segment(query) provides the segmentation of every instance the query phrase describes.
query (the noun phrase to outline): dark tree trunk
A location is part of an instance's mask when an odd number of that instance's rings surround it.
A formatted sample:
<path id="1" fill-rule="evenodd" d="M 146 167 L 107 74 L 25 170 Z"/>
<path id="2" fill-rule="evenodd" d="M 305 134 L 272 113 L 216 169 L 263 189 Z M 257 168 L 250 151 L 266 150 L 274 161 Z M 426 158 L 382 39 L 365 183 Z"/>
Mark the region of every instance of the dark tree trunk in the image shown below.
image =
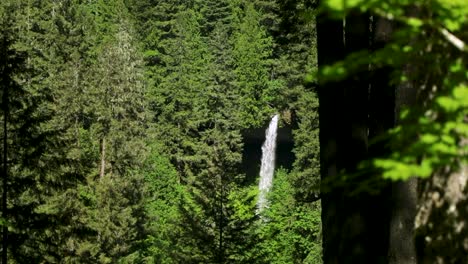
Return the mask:
<path id="1" fill-rule="evenodd" d="M 341 201 L 340 193 L 326 190 L 323 182 L 337 176 L 339 168 L 337 167 L 338 143 L 339 137 L 338 133 L 341 119 L 340 112 L 343 95 L 339 83 L 320 83 L 318 91 L 319 103 L 319 120 L 320 128 L 319 133 L 322 187 L 322 205 L 323 259 L 325 264 L 332 263 L 339 263 L 341 253 L 343 253 L 340 244 L 340 237 L 343 219 L 337 215 L 340 211 Z M 344 58 L 343 25 L 342 21 L 333 21 L 329 20 L 324 16 L 317 19 L 317 39 L 318 61 L 319 68 L 325 65 L 329 65 Z"/>
<path id="2" fill-rule="evenodd" d="M 367 183 L 371 175 L 365 175 L 361 174 L 353 179 L 352 183 L 345 183 L 336 188 L 336 183 L 342 183 L 340 176 L 341 172 L 346 171 L 349 175 L 357 172 L 357 165 L 369 157 L 368 147 L 369 125 L 369 84 L 368 71 L 364 69 L 363 74 L 354 75 L 344 82 L 320 83 L 319 92 L 320 139 L 321 157 L 322 192 L 322 212 L 324 263 L 387 263 L 388 245 L 388 226 L 389 220 L 388 194 L 382 191 L 375 194 L 363 192 L 356 192 L 360 185 Z M 351 15 L 346 18 L 346 23 L 339 21 L 331 21 L 323 17 L 319 18 L 317 29 L 318 43 L 318 56 L 319 68 L 344 58 L 344 56 L 356 51 L 369 48 L 370 30 L 370 23 L 369 16 L 363 15 Z"/>
<path id="3" fill-rule="evenodd" d="M 3 138 L 3 152 L 2 181 L 2 217 L 5 221 L 7 218 L 7 197 L 8 167 L 8 132 L 7 128 L 8 120 L 8 115 L 9 111 L 8 106 L 9 102 L 8 101 L 8 83 L 6 83 L 3 88 L 4 88 L 2 101 L 3 105 Z M 7 263 L 8 231 L 7 225 L 4 223 L 2 230 L 2 263 Z"/>
<path id="4" fill-rule="evenodd" d="M 390 205 L 391 210 L 389 236 L 389 247 L 388 254 L 390 264 L 407 264 L 416 263 L 416 255 L 414 243 L 414 220 L 417 206 L 416 179 L 411 179 L 404 182 L 395 182 L 391 184 Z M 393 69 L 383 68 L 374 72 L 374 76 L 371 88 L 371 92 L 370 137 L 380 135 L 398 123 L 398 119 L 402 106 L 409 106 L 414 104 L 416 97 L 414 86 L 409 83 L 401 84 L 395 88 L 389 85 L 389 79 L 388 74 Z M 376 17 L 374 26 L 373 47 L 375 49 L 383 48 L 389 41 L 394 30 L 395 23 L 383 18 Z M 385 155 L 388 150 L 385 149 L 385 142 L 375 146 L 373 155 Z"/>
<path id="5" fill-rule="evenodd" d="M 410 178 L 412 179 L 392 183 L 392 211 L 390 229 L 390 242 L 389 255 L 391 264 L 416 264 L 417 260 L 414 237 L 414 222 L 417 210 L 417 178 Z M 409 83 L 400 84 L 396 89 L 396 104 L 395 119 L 398 124 L 398 117 L 403 106 L 409 106 L 414 105 L 416 98 L 416 90 L 413 84 Z"/>
<path id="6" fill-rule="evenodd" d="M 9 66 L 8 55 L 9 57 L 8 51 L 9 43 L 7 39 L 6 35 L 4 35 L 0 44 L 2 49 L 0 57 L 4 58 L 3 64 L 0 68 L 2 76 L 1 80 L 2 80 L 1 86 L 3 90 L 2 98 L 3 122 L 3 130 L 2 141 L 3 139 L 2 168 L 2 217 L 5 222 L 8 219 L 7 205 L 8 177 L 8 131 L 9 103 L 9 90 L 11 83 L 11 69 Z M 7 264 L 8 240 L 8 227 L 4 222 L 2 229 L 2 263 Z"/>

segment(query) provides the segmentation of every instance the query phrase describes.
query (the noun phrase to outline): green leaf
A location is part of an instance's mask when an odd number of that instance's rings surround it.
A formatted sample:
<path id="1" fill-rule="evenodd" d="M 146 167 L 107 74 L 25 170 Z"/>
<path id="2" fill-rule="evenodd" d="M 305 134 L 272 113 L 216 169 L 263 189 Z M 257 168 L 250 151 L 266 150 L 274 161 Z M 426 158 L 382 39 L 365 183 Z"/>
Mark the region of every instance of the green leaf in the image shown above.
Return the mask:
<path id="1" fill-rule="evenodd" d="M 417 18 L 411 17 L 412 18 L 408 18 L 406 21 L 407 24 L 413 27 L 421 27 L 423 25 L 423 21 L 422 20 Z"/>
<path id="2" fill-rule="evenodd" d="M 441 97 L 437 98 L 437 102 L 445 111 L 450 112 L 454 112 L 458 110 L 460 106 L 458 101 L 455 100 L 449 97 L 443 96 L 445 97 Z"/>

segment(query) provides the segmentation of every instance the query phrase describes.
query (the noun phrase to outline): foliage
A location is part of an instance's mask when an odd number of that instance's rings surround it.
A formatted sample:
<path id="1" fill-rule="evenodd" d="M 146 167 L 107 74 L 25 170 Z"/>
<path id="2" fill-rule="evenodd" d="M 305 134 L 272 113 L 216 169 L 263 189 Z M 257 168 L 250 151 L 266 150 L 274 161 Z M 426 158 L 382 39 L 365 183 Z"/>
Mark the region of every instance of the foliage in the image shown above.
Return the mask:
<path id="1" fill-rule="evenodd" d="M 153 143 L 148 145 L 151 147 L 151 153 L 145 161 L 143 166 L 132 173 L 144 176 L 144 187 L 140 189 L 144 202 L 144 207 L 146 218 L 144 225 L 146 231 L 145 236 L 138 245 L 138 250 L 134 254 L 134 258 L 133 262 L 150 263 L 176 263 L 177 255 L 180 248 L 181 222 L 181 217 L 179 207 L 182 206 L 185 192 L 184 188 L 179 181 L 179 176 L 177 172 L 170 162 L 168 158 L 158 152 L 159 144 Z"/>
<path id="2" fill-rule="evenodd" d="M 386 45 L 375 50 L 366 50 L 353 53 L 343 60 L 322 69 L 319 75 L 322 79 L 333 82 L 343 80 L 352 76 L 364 76 L 379 71 L 392 70 L 390 83 L 396 90 L 396 120 L 397 126 L 375 140 L 370 147 L 385 145 L 385 152 L 361 164 L 360 171 L 366 173 L 370 170 L 386 179 L 395 181 L 408 180 L 412 177 L 418 178 L 418 206 L 415 219 L 416 229 L 414 233 L 419 262 L 430 263 L 436 261 L 442 263 L 458 263 L 466 260 L 461 234 L 466 234 L 466 229 L 460 225 L 466 215 L 466 199 L 467 140 L 468 133 L 466 124 L 468 112 L 467 105 L 467 54 L 466 43 L 468 39 L 466 35 L 468 7 L 467 1 L 449 1 L 445 0 L 425 1 L 351 1 L 331 0 L 322 2 L 321 11 L 338 19 L 354 17 L 358 14 L 369 14 L 374 21 L 384 21 L 392 26 L 394 32 L 387 32 Z M 401 200 L 410 200 L 409 195 L 412 191 L 400 189 L 396 196 L 407 196 Z M 410 210 L 413 205 L 407 204 L 393 210 Z M 392 197 L 394 204 L 403 203 L 397 198 Z M 383 182 L 375 176 L 374 181 Z M 410 90 L 412 94 L 404 94 Z M 397 183 L 391 187 L 398 187 Z"/>
<path id="3" fill-rule="evenodd" d="M 315 156 L 317 149 L 316 138 L 306 138 L 309 129 L 315 129 L 315 107 L 309 110 L 307 105 L 316 103 L 314 92 L 302 85 L 303 70 L 314 65 L 314 57 L 309 46 L 313 45 L 313 33 L 309 34 L 310 24 L 299 24 L 292 35 L 282 24 L 289 16 L 280 12 L 283 1 L 250 1 L 95 0 L 89 1 L 69 0 L 8 0 L 0 2 L 1 46 L 2 57 L 1 96 L 8 88 L 9 98 L 2 97 L 2 117 L 7 116 L 9 175 L 7 186 L 1 186 L 9 189 L 8 208 L 2 208 L 9 228 L 9 261 L 16 263 L 31 261 L 39 263 L 233 263 L 271 262 L 277 255 L 267 247 L 269 239 L 285 246 L 285 259 L 306 262 L 320 257 L 317 240 L 319 206 L 294 199 L 308 192 L 304 182 L 316 185 Z M 261 127 L 270 115 L 279 111 L 292 113 L 297 111 L 300 124 L 297 133 L 299 162 L 296 166 L 294 183 L 284 180 L 286 173 L 280 172 L 278 192 L 271 197 L 278 212 L 269 212 L 282 224 L 264 229 L 255 212 L 257 189 L 242 172 L 243 130 Z M 291 230 L 280 236 L 276 234 L 285 224 Z M 291 49 L 283 39 L 295 39 Z M 302 5 L 289 8 L 297 15 Z"/>
<path id="4" fill-rule="evenodd" d="M 262 215 L 259 225 L 259 235 L 261 241 L 259 245 L 261 255 L 266 256 L 265 263 L 321 263 L 321 245 L 320 222 L 320 206 L 318 202 L 304 204 L 295 200 L 290 175 L 283 169 L 276 170 L 273 188 L 269 194 L 270 206 Z"/>
<path id="5" fill-rule="evenodd" d="M 294 131 L 294 138 L 296 146 L 293 150 L 296 156 L 293 169 L 290 176 L 293 178 L 293 184 L 296 195 L 296 199 L 308 202 L 315 200 L 319 196 L 320 181 L 319 177 L 320 173 L 320 167 L 318 129 L 318 115 L 317 113 L 318 103 L 315 92 L 305 92 L 304 90 L 298 102 L 298 109 L 296 112 L 299 121 L 298 124 L 299 128 Z M 310 111 L 310 109 L 314 109 L 316 111 Z"/>
<path id="6" fill-rule="evenodd" d="M 74 186 L 79 177 L 73 177 L 67 165 L 74 162 L 68 155 L 70 138 L 64 133 L 63 128 L 55 124 L 55 96 L 59 94 L 52 75 L 62 66 L 60 53 L 66 45 L 49 47 L 53 38 L 59 34 L 57 24 L 62 21 L 61 13 L 49 18 L 42 15 L 55 7 L 52 3 L 16 1 L 5 1 L 1 3 L 2 35 L 2 51 L 6 52 L 2 57 L 9 67 L 2 67 L 2 96 L 7 90 L 10 95 L 2 97 L 2 116 L 6 116 L 7 131 L 1 131 L 8 134 L 7 142 L 3 142 L 8 147 L 7 156 L 8 161 L 7 172 L 7 186 L 2 187 L 9 191 L 7 199 L 7 208 L 3 208 L 3 212 L 8 214 L 8 220 L 11 225 L 9 229 L 9 242 L 10 260 L 21 262 L 26 260 L 53 259 L 58 250 L 55 243 L 61 239 L 54 239 L 54 226 L 65 223 L 68 219 L 62 217 L 61 212 L 44 211 L 52 201 L 66 190 Z M 67 12 L 67 7 L 60 11 Z M 34 47 L 29 43 L 35 43 Z"/>
<path id="7" fill-rule="evenodd" d="M 381 167 L 384 171 L 383 177 L 395 180 L 402 179 L 407 179 L 415 175 L 424 178 L 431 176 L 436 171 L 444 169 L 449 165 L 449 170 L 458 170 L 461 163 L 466 165 L 467 159 L 468 147 L 465 141 L 468 136 L 468 127 L 466 123 L 466 118 L 468 114 L 468 87 L 462 83 L 454 83 L 454 87 L 448 87 L 450 94 L 444 95 L 440 95 L 435 98 L 434 106 L 429 109 L 412 124 L 404 127 L 400 126 L 390 131 L 390 136 L 399 146 L 400 151 L 395 151 L 388 159 L 376 159 L 374 163 L 376 167 Z M 418 141 L 414 143 L 408 143 L 407 135 L 412 135 L 417 136 Z M 409 119 L 409 116 L 415 114 L 408 111 L 403 113 L 404 117 L 403 120 Z M 400 144 L 408 144 L 404 147 Z"/>
<path id="8" fill-rule="evenodd" d="M 384 177 L 395 180 L 403 180 L 413 176 L 428 177 L 447 166 L 454 170 L 467 161 L 465 140 L 467 136 L 466 121 L 467 112 L 466 99 L 467 88 L 465 84 L 467 80 L 466 69 L 466 51 L 463 45 L 465 35 L 463 29 L 467 27 L 463 14 L 468 10 L 468 5 L 462 1 L 449 1 L 439 0 L 429 5 L 424 1 L 409 2 L 391 1 L 383 5 L 378 1 L 346 1 L 325 1 L 322 7 L 338 17 L 359 8 L 361 12 L 369 11 L 376 15 L 399 22 L 401 26 L 393 35 L 392 43 L 371 54 L 364 51 L 351 55 L 343 61 L 324 69 L 321 74 L 326 78 L 337 79 L 362 70 L 363 66 L 370 63 L 377 68 L 391 66 L 395 71 L 392 83 L 410 83 L 423 87 L 418 93 L 419 107 L 412 107 L 401 112 L 400 124 L 389 132 L 392 152 L 391 156 L 376 159 L 373 164 L 384 171 Z M 408 9 L 417 9 L 417 14 L 407 13 Z M 411 69 L 407 71 L 407 62 L 411 62 Z"/>
<path id="9" fill-rule="evenodd" d="M 239 19 L 238 31 L 234 32 L 233 57 L 235 62 L 234 69 L 236 76 L 236 81 L 235 86 L 240 94 L 240 102 L 242 116 L 241 120 L 256 127 L 263 125 L 259 121 L 258 116 L 265 117 L 271 115 L 272 109 L 267 108 L 275 98 L 275 95 L 280 87 L 278 80 L 271 79 L 269 73 L 272 63 L 269 59 L 272 52 L 272 39 L 267 34 L 260 24 L 260 13 L 256 10 L 252 4 L 246 3 L 245 12 L 244 16 Z M 244 128 L 248 125 L 243 124 Z"/>

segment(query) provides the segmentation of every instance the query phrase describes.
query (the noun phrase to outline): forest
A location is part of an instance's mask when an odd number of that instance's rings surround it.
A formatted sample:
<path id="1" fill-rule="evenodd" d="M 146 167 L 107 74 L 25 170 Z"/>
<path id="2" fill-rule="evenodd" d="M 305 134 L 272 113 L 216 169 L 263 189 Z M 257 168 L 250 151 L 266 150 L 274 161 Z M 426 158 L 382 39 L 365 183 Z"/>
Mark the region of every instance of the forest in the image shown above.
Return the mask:
<path id="1" fill-rule="evenodd" d="M 1 242 L 1 263 L 249 263 L 368 264 L 468 263 L 468 19 L 468 0 L 7 0 L 0 1 L 0 76 Z"/>

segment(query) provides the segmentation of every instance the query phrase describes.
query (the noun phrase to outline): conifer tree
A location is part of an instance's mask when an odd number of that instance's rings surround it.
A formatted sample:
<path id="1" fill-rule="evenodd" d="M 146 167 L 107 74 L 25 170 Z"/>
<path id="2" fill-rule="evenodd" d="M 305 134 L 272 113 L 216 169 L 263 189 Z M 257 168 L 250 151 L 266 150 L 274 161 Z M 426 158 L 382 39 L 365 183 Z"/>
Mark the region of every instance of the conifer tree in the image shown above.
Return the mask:
<path id="1" fill-rule="evenodd" d="M 142 138 L 144 134 L 145 107 L 141 64 L 131 37 L 131 28 L 128 23 L 123 22 L 126 15 L 124 5 L 118 2 L 113 6 L 108 6 L 99 1 L 89 4 L 83 4 L 78 1 L 23 1 L 18 9 L 16 24 L 21 33 L 15 43 L 17 50 L 25 54 L 25 71 L 18 75 L 28 99 L 17 96 L 18 100 L 25 100 L 24 109 L 18 112 L 16 123 L 23 131 L 18 135 L 17 162 L 29 161 L 18 167 L 18 174 L 23 176 L 15 180 L 17 197 L 11 197 L 14 214 L 11 219 L 21 218 L 15 232 L 10 238 L 15 244 L 12 257 L 18 261 L 29 260 L 53 262 L 62 261 L 114 261 L 134 251 L 138 240 L 142 238 L 141 228 L 144 216 L 142 198 L 136 192 L 144 182 L 128 171 L 143 162 L 145 154 Z M 94 139 L 104 136 L 107 144 L 106 155 L 99 151 L 99 142 Z M 103 167 L 105 175 L 114 175 L 101 183 L 94 181 Z M 119 193 L 114 204 L 107 201 L 112 193 Z M 17 120 L 23 110 L 30 118 Z M 112 225 L 116 226 L 115 230 L 104 228 Z M 120 213 L 119 207 L 129 208 Z M 99 166 L 104 156 L 104 166 Z M 101 240 L 96 239 L 101 234 Z"/>
<path id="2" fill-rule="evenodd" d="M 291 176 L 294 180 L 293 184 L 297 200 L 307 203 L 317 200 L 319 196 L 319 171 L 318 112 L 318 101 L 316 91 L 316 82 L 312 80 L 305 80 L 304 73 L 313 71 L 317 69 L 316 38 L 315 19 L 313 15 L 307 17 L 303 14 L 312 13 L 315 7 L 313 1 L 298 1 L 280 0 L 276 3 L 282 11 L 278 13 L 279 25 L 279 30 L 274 39 L 277 46 L 278 59 L 275 67 L 278 77 L 283 82 L 285 87 L 279 91 L 278 100 L 276 104 L 281 109 L 290 114 L 291 118 L 290 122 L 294 129 L 293 133 L 295 145 L 293 151 L 295 155 L 295 160 Z"/>
<path id="3" fill-rule="evenodd" d="M 232 36 L 233 45 L 234 71 L 236 75 L 235 80 L 235 89 L 239 92 L 240 96 L 239 104 L 242 117 L 243 127 L 257 127 L 263 124 L 264 117 L 272 112 L 272 105 L 275 95 L 281 84 L 275 81 L 270 75 L 272 67 L 270 58 L 272 53 L 272 39 L 268 36 L 266 30 L 259 24 L 261 13 L 255 10 L 254 6 L 250 3 L 244 3 L 245 7 L 245 11 L 240 18 L 235 32 Z"/>
<path id="4" fill-rule="evenodd" d="M 173 0 L 125 0 L 126 4 L 136 21 L 136 27 L 144 52 L 144 57 L 146 65 L 146 75 L 151 86 L 159 85 L 162 80 L 172 68 L 168 63 L 171 59 L 171 48 L 178 44 L 174 43 L 177 36 L 177 31 L 176 26 L 178 17 L 180 12 L 185 11 L 193 7 L 195 1 Z"/>
<path id="5" fill-rule="evenodd" d="M 3 59 L 0 65 L 1 108 L 1 115 L 0 119 L 2 124 L 0 129 L 1 133 L 1 143 L 2 183 L 2 212 L 1 216 L 2 236 L 2 263 L 8 262 L 9 233 L 8 226 L 12 224 L 10 218 L 8 199 L 11 184 L 10 163 L 10 157 L 9 148 L 11 145 L 9 138 L 13 135 L 10 133 L 11 123 L 11 119 L 15 120 L 15 117 L 11 118 L 11 104 L 16 100 L 9 94 L 16 95 L 16 92 L 22 88 L 14 78 L 16 73 L 23 68 L 23 60 L 17 55 L 20 55 L 12 46 L 14 38 L 12 23 L 12 12 L 14 7 L 8 2 L 0 5 L 0 24 L 1 28 L 0 51 L 0 55 Z"/>
<path id="6" fill-rule="evenodd" d="M 270 205 L 264 213 L 266 221 L 261 224 L 258 229 L 260 241 L 255 249 L 261 260 L 265 263 L 321 263 L 321 245 L 320 206 L 318 203 L 308 204 L 296 200 L 293 186 L 294 179 L 283 169 L 281 168 L 276 171 L 272 190 L 268 195 Z"/>
<path id="7" fill-rule="evenodd" d="M 199 136 L 198 131 L 202 128 L 199 121 L 200 115 L 199 108 L 202 104 L 199 100 L 206 78 L 208 54 L 206 45 L 201 37 L 195 11 L 189 10 L 178 14 L 175 32 L 177 36 L 170 45 L 166 47 L 168 53 L 164 60 L 166 74 L 162 76 L 162 81 L 152 88 L 152 97 L 158 125 L 156 128 L 159 138 L 163 139 L 173 163 L 181 174 L 183 182 L 190 183 L 198 172 L 200 159 L 196 152 L 194 140 Z"/>
<path id="8" fill-rule="evenodd" d="M 180 253 L 186 244 L 183 235 L 183 227 L 181 219 L 181 212 L 179 209 L 189 198 L 184 186 L 180 184 L 178 173 L 165 155 L 159 152 L 161 148 L 158 143 L 154 142 L 150 144 L 150 153 L 142 166 L 136 172 L 144 177 L 145 184 L 144 188 L 140 189 L 144 198 L 145 208 L 145 212 L 147 219 L 145 226 L 146 233 L 144 238 L 138 246 L 138 251 L 134 253 L 134 262 L 155 263 L 179 263 L 180 257 Z"/>
<path id="9" fill-rule="evenodd" d="M 279 0 L 256 0 L 252 2 L 254 7 L 261 15 L 259 22 L 267 31 L 269 36 L 275 38 L 279 33 L 280 20 L 279 15 L 284 10 L 280 10 Z"/>
<path id="10" fill-rule="evenodd" d="M 9 14 L 2 8 L 2 21 L 10 33 L 12 58 L 22 57 L 12 78 L 18 86 L 13 97 L 3 100 L 4 114 L 14 110 L 9 118 L 7 149 L 10 165 L 8 186 L 13 190 L 8 197 L 8 223 L 11 228 L 11 259 L 20 262 L 136 262 L 180 263 L 185 262 L 250 262 L 258 259 L 254 252 L 258 234 L 255 230 L 255 189 L 246 185 L 240 166 L 242 155 L 242 129 L 261 126 L 272 112 L 292 106 L 282 98 L 297 100 L 284 89 L 299 83 L 299 77 L 286 78 L 292 70 L 279 67 L 280 57 L 278 42 L 280 19 L 279 4 L 275 1 L 227 1 L 131 0 L 105 1 L 58 0 L 52 1 L 22 0 L 2 2 L 1 7 L 15 6 Z M 292 66 L 296 74 L 304 66 Z"/>
<path id="11" fill-rule="evenodd" d="M 100 41 L 95 41 L 89 51 L 88 59 L 91 63 L 86 76 L 91 79 L 87 84 L 87 97 L 90 102 L 89 107 L 86 111 L 90 113 L 88 125 L 82 123 L 82 127 L 89 136 L 88 143 L 94 153 L 94 158 L 88 166 L 92 166 L 85 184 L 80 185 L 77 199 L 83 203 L 85 212 L 83 222 L 88 235 L 71 242 L 75 246 L 71 257 L 81 261 L 102 262 L 114 262 L 120 259 L 132 259 L 141 241 L 145 236 L 145 228 L 146 214 L 144 208 L 142 192 L 146 187 L 143 175 L 132 173 L 138 167 L 143 165 L 146 154 L 144 139 L 146 128 L 146 114 L 145 87 L 142 68 L 143 64 L 135 47 L 132 27 L 127 19 L 128 13 L 123 2 L 117 1 L 112 5 L 106 5 L 99 1 L 86 7 L 96 22 L 90 33 L 95 37 L 100 36 Z M 105 26 L 111 23 L 111 27 Z"/>
<path id="12" fill-rule="evenodd" d="M 14 52 L 21 55 L 24 61 L 21 71 L 17 71 L 12 77 L 17 81 L 18 86 L 11 95 L 9 104 L 13 114 L 9 116 L 9 124 L 7 128 L 11 137 L 7 142 L 10 147 L 9 153 L 11 170 L 10 185 L 11 192 L 8 198 L 8 206 L 11 213 L 8 217 L 11 231 L 9 237 L 12 246 L 11 250 L 10 259 L 18 261 L 46 259 L 49 253 L 56 254 L 54 245 L 47 231 L 60 222 L 60 215 L 43 209 L 48 202 L 56 196 L 72 186 L 75 180 L 73 177 L 68 177 L 66 168 L 70 161 L 67 155 L 67 138 L 60 127 L 55 125 L 54 121 L 56 92 L 54 89 L 53 74 L 60 66 L 60 54 L 62 42 L 54 42 L 52 38 L 56 37 L 61 16 L 54 12 L 57 6 L 49 2 L 29 1 L 9 2 L 2 3 L 3 11 L 8 10 L 11 21 L 15 26 L 15 35 L 10 35 Z M 52 16 L 44 16 L 47 12 L 51 12 Z M 3 13 L 2 18 L 8 17 Z M 6 27 L 7 31 L 13 27 Z"/>
<path id="13" fill-rule="evenodd" d="M 226 31 L 230 34 L 233 26 L 234 10 L 236 5 L 236 1 L 228 1 L 224 0 L 220 1 L 208 0 L 206 1 L 202 1 L 197 8 L 199 9 L 202 17 L 200 23 L 202 26 L 202 34 L 205 36 L 210 36 L 213 31 L 218 27 L 226 27 Z"/>

